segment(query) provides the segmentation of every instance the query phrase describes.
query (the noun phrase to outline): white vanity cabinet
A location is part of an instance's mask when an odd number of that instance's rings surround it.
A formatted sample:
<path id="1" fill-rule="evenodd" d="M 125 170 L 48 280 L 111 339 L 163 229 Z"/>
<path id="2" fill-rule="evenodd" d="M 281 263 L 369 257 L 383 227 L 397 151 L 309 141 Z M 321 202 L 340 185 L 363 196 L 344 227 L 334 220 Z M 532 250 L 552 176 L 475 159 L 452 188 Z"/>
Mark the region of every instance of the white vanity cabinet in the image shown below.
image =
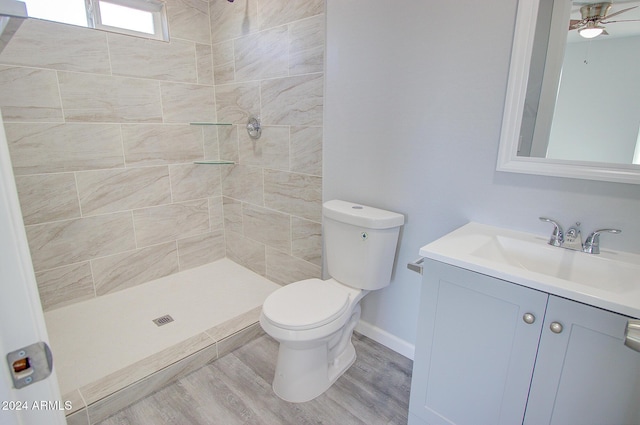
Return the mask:
<path id="1" fill-rule="evenodd" d="M 629 317 L 550 295 L 524 420 L 525 425 L 549 424 L 556 425 L 576 424 L 587 425 L 640 425 L 640 353 L 624 346 L 624 333 Z"/>
<path id="2" fill-rule="evenodd" d="M 640 424 L 640 354 L 623 345 L 627 317 L 554 296 L 543 292 L 425 258 L 420 312 L 409 411 L 409 424 L 504 425 L 587 424 L 612 425 Z"/>
<path id="3" fill-rule="evenodd" d="M 522 423 L 548 297 L 546 293 L 530 289 L 442 263 L 425 259 L 418 330 L 416 341 L 409 412 L 409 424 L 500 425 L 513 425 Z M 522 318 L 529 313 L 528 320 L 529 324 Z"/>

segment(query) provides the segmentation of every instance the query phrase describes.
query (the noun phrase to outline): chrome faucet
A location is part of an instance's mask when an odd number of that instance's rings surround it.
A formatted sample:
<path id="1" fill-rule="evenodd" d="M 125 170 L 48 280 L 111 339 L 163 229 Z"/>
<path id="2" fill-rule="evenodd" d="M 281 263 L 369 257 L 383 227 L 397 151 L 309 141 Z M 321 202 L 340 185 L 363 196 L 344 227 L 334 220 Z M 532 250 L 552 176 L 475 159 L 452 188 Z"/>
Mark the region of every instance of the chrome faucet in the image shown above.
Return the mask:
<path id="1" fill-rule="evenodd" d="M 618 234 L 622 231 L 618 229 L 600 229 L 591 233 L 583 244 L 580 227 L 580 223 L 578 222 L 567 230 L 566 235 L 563 231 L 561 226 L 554 220 L 544 217 L 538 217 L 542 221 L 551 223 L 554 227 L 553 231 L 548 243 L 553 246 L 560 247 L 572 250 L 585 252 L 591 254 L 600 254 L 599 243 L 599 238 L 600 234 L 606 232 L 614 234 Z"/>
<path id="2" fill-rule="evenodd" d="M 538 217 L 542 221 L 551 223 L 554 227 L 552 234 L 548 243 L 553 246 L 561 247 L 564 241 L 564 234 L 561 226 L 555 221 L 551 219 L 544 217 Z"/>
<path id="3" fill-rule="evenodd" d="M 606 232 L 614 234 L 618 234 L 622 231 L 618 229 L 601 229 L 593 232 L 588 236 L 584 244 L 583 248 L 583 252 L 593 254 L 600 254 L 599 243 L 599 237 L 601 233 Z"/>

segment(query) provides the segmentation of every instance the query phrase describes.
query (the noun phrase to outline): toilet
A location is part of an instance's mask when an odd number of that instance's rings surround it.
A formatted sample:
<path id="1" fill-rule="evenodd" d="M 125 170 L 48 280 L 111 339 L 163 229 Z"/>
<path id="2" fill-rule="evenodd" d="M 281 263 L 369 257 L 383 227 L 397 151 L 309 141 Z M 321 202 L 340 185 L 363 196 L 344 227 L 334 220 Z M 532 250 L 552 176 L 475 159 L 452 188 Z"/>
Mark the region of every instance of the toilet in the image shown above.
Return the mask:
<path id="1" fill-rule="evenodd" d="M 356 353 L 350 338 L 360 317 L 360 300 L 371 291 L 386 287 L 390 283 L 400 228 L 404 223 L 404 215 L 340 200 L 332 200 L 323 204 L 323 227 L 327 268 L 331 278 L 327 280 L 307 279 L 284 286 L 268 296 L 263 305 L 260 321 L 263 330 L 280 343 L 273 385 L 274 392 L 282 399 L 292 402 L 304 402 L 314 399 L 328 389 L 355 361 Z"/>

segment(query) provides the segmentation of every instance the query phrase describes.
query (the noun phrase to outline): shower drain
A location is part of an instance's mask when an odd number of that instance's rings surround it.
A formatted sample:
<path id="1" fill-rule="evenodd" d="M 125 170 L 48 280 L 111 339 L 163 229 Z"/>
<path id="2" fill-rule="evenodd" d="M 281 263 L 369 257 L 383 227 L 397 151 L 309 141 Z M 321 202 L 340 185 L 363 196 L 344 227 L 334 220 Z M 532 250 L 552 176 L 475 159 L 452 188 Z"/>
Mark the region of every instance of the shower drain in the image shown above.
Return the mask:
<path id="1" fill-rule="evenodd" d="M 169 315 L 165 315 L 163 316 L 162 316 L 152 320 L 157 326 L 161 326 L 165 325 L 174 321 L 174 319 Z"/>

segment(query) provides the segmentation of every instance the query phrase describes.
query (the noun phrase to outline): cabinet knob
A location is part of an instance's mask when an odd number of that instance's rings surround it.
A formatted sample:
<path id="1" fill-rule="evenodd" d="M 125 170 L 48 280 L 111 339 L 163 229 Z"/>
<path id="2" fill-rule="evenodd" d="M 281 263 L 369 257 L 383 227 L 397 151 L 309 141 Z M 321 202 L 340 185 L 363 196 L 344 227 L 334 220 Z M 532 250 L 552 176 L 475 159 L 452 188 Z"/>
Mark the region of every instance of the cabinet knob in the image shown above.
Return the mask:
<path id="1" fill-rule="evenodd" d="M 562 332 L 563 328 L 562 324 L 558 322 L 552 322 L 550 325 L 550 330 L 555 333 L 558 334 Z"/>
<path id="2" fill-rule="evenodd" d="M 525 313 L 523 316 L 523 321 L 528 324 L 532 324 L 534 323 L 536 319 L 534 315 L 530 313 Z"/>

